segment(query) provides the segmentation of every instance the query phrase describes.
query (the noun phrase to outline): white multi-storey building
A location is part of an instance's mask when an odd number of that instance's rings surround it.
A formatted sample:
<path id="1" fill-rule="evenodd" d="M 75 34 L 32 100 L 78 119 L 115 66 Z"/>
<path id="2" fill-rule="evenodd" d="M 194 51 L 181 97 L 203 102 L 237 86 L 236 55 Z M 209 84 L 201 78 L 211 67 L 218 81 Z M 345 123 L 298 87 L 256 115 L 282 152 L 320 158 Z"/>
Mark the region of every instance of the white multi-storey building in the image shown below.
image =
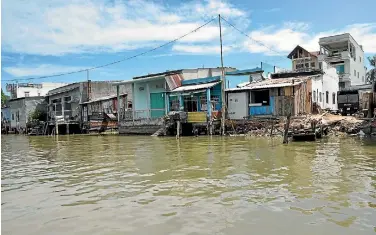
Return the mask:
<path id="1" fill-rule="evenodd" d="M 38 84 L 32 83 L 23 83 L 11 84 L 7 84 L 7 90 L 11 95 L 11 99 L 13 99 L 25 97 L 31 97 L 44 96 L 51 90 L 67 85 L 67 83 L 57 83 L 47 82 L 43 82 Z"/>
<path id="2" fill-rule="evenodd" d="M 348 33 L 321 38 L 319 39 L 320 51 L 317 59 L 321 62 L 325 61 L 331 66 L 335 67 L 339 76 L 339 85 L 340 89 L 347 88 L 351 86 L 357 85 L 361 85 L 366 83 L 366 69 L 364 61 L 364 54 L 363 47 L 357 43 L 353 37 Z"/>
<path id="3" fill-rule="evenodd" d="M 310 52 L 298 45 L 288 56 L 292 61 L 292 71 L 297 73 L 295 76 L 300 76 L 299 73 L 304 73 L 308 75 L 310 72 L 314 72 L 312 76 L 312 87 L 311 91 L 312 97 L 312 102 L 319 106 L 322 109 L 338 110 L 337 99 L 337 93 L 339 90 L 339 75 L 338 75 L 335 67 L 329 66 L 324 60 L 320 61 L 319 56 L 319 52 Z"/>

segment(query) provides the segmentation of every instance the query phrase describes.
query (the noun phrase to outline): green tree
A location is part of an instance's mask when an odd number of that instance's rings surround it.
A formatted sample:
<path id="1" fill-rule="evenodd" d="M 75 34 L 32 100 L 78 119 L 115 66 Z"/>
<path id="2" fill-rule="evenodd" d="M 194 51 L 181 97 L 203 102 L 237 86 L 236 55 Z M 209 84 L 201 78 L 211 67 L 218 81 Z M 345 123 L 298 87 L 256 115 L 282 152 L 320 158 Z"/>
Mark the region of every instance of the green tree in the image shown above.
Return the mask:
<path id="1" fill-rule="evenodd" d="M 4 93 L 2 88 L 1 91 L 1 106 L 4 106 L 7 100 L 7 97 Z"/>
<path id="2" fill-rule="evenodd" d="M 369 83 L 376 82 L 376 55 L 375 55 L 371 57 L 368 57 L 368 60 L 370 64 L 373 68 L 367 72 L 366 76 L 368 84 Z"/>

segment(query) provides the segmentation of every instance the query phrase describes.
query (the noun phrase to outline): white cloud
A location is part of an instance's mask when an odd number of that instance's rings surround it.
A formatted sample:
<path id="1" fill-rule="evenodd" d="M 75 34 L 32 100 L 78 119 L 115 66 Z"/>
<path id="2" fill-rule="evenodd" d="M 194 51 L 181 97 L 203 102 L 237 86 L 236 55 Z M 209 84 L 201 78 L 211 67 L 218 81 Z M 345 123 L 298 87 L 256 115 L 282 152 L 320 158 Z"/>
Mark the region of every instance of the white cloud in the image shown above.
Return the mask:
<path id="1" fill-rule="evenodd" d="M 85 69 L 84 67 L 72 66 L 63 66 L 48 64 L 39 64 L 41 65 L 36 65 L 34 66 L 30 65 L 26 66 L 8 67 L 4 67 L 3 70 L 9 74 L 10 74 L 16 77 L 33 76 L 41 76 L 57 74 L 75 71 L 78 70 Z"/>
<path id="2" fill-rule="evenodd" d="M 42 55 L 60 55 L 69 53 L 98 52 L 104 51 L 115 52 L 153 46 L 176 38 L 196 28 L 208 19 L 220 13 L 228 18 L 246 16 L 245 12 L 224 1 L 216 0 L 207 0 L 203 2 L 195 2 L 183 3 L 177 6 L 170 6 L 159 4 L 144 0 L 116 1 L 105 2 L 97 0 L 56 0 L 46 1 L 42 0 L 26 1 L 4 1 L 3 6 L 3 50 L 11 52 Z M 198 32 L 190 35 L 181 41 L 192 43 L 209 42 L 218 37 L 218 25 L 214 22 Z"/>
<path id="3" fill-rule="evenodd" d="M 305 23 L 289 22 L 285 22 L 282 27 L 272 26 L 264 28 L 265 29 L 251 31 L 249 35 L 254 39 L 261 42 L 267 46 L 262 46 L 259 44 L 250 40 L 245 40 L 244 45 L 250 52 L 263 53 L 271 55 L 275 55 L 276 53 L 267 48 L 268 47 L 274 51 L 284 54 L 288 53 L 298 44 L 311 51 L 318 51 L 319 47 L 318 42 L 321 37 L 345 33 L 350 33 L 358 43 L 362 45 L 366 53 L 376 53 L 376 23 L 362 24 L 357 24 L 349 25 L 341 29 L 329 31 L 314 33 L 309 33 L 309 25 Z"/>

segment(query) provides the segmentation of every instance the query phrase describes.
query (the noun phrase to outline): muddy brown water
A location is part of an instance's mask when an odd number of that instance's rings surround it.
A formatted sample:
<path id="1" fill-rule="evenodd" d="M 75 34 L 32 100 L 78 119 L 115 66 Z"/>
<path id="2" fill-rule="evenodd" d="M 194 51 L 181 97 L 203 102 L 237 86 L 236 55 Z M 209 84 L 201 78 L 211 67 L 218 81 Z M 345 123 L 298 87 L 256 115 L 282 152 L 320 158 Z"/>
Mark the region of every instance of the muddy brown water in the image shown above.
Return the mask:
<path id="1" fill-rule="evenodd" d="M 172 138 L 155 138 L 147 136 L 61 136 L 57 139 L 51 137 L 2 136 L 1 145 L 2 207 L 2 234 L 215 234 L 376 234 L 376 142 L 357 138 L 333 138 L 312 143 L 294 143 L 284 146 L 281 139 L 237 137 L 184 137 L 179 140 Z"/>

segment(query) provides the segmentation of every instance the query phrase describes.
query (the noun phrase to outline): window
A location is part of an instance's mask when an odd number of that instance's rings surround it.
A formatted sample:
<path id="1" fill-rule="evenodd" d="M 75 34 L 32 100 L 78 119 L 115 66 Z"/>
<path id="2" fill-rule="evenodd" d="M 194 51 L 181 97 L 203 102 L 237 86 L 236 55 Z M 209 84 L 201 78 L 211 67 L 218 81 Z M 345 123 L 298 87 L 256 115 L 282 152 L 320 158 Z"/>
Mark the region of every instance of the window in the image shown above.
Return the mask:
<path id="1" fill-rule="evenodd" d="M 356 70 L 354 70 L 354 76 L 356 76 Z"/>
<path id="2" fill-rule="evenodd" d="M 25 93 L 25 97 L 30 97 L 30 92 L 25 92 L 24 95 Z"/>
<path id="3" fill-rule="evenodd" d="M 69 97 L 64 97 L 64 110 L 70 111 L 71 109 L 71 96 L 67 96 Z"/>
<path id="4" fill-rule="evenodd" d="M 308 68 L 309 68 L 309 63 L 305 63 L 305 67 Z"/>
<path id="5" fill-rule="evenodd" d="M 220 104 L 221 106 L 220 101 L 220 97 L 216 95 L 212 95 L 211 98 L 211 102 L 213 110 L 213 111 L 217 111 L 221 109 Z"/>
<path id="6" fill-rule="evenodd" d="M 198 101 L 197 96 L 184 96 L 183 100 L 184 104 L 184 111 L 189 112 L 197 112 L 197 106 L 198 102 L 196 101 Z"/>
<path id="7" fill-rule="evenodd" d="M 299 69 L 304 68 L 304 65 L 302 64 L 297 64 L 296 67 L 296 69 Z"/>
<path id="8" fill-rule="evenodd" d="M 359 61 L 361 62 L 361 57 L 359 57 Z"/>
<path id="9" fill-rule="evenodd" d="M 364 76 L 362 76 L 362 80 L 364 83 Z"/>
<path id="10" fill-rule="evenodd" d="M 322 69 L 322 62 L 319 62 L 319 69 Z"/>
<path id="11" fill-rule="evenodd" d="M 263 105 L 261 106 L 268 106 L 269 104 L 269 90 L 259 90 L 261 91 L 257 91 L 251 92 L 251 103 L 259 103 Z"/>
<path id="12" fill-rule="evenodd" d="M 345 82 L 339 82 L 339 88 L 341 89 L 345 88 Z"/>
<path id="13" fill-rule="evenodd" d="M 12 113 L 12 120 L 14 120 L 14 113 Z"/>
<path id="14" fill-rule="evenodd" d="M 170 111 L 179 111 L 179 100 L 177 96 L 171 96 L 170 99 Z"/>
<path id="15" fill-rule="evenodd" d="M 311 67 L 314 68 L 315 68 L 315 62 L 311 62 Z"/>
<path id="16" fill-rule="evenodd" d="M 343 74 L 344 72 L 344 65 L 337 65 L 336 68 L 338 74 Z"/>
<path id="17" fill-rule="evenodd" d="M 322 102 L 322 94 L 323 93 L 319 92 L 319 101 Z"/>
<path id="18" fill-rule="evenodd" d="M 313 91 L 313 100 L 315 103 L 316 99 L 316 91 Z"/>
<path id="19" fill-rule="evenodd" d="M 335 104 L 336 102 L 336 95 L 334 91 L 332 94 L 332 104 Z"/>
<path id="20" fill-rule="evenodd" d="M 357 76 L 359 79 L 359 73 L 358 71 Z"/>
<path id="21" fill-rule="evenodd" d="M 328 105 L 329 101 L 329 93 L 330 92 L 326 91 L 326 102 Z"/>
<path id="22" fill-rule="evenodd" d="M 38 96 L 41 96 L 39 92 L 38 91 Z"/>

